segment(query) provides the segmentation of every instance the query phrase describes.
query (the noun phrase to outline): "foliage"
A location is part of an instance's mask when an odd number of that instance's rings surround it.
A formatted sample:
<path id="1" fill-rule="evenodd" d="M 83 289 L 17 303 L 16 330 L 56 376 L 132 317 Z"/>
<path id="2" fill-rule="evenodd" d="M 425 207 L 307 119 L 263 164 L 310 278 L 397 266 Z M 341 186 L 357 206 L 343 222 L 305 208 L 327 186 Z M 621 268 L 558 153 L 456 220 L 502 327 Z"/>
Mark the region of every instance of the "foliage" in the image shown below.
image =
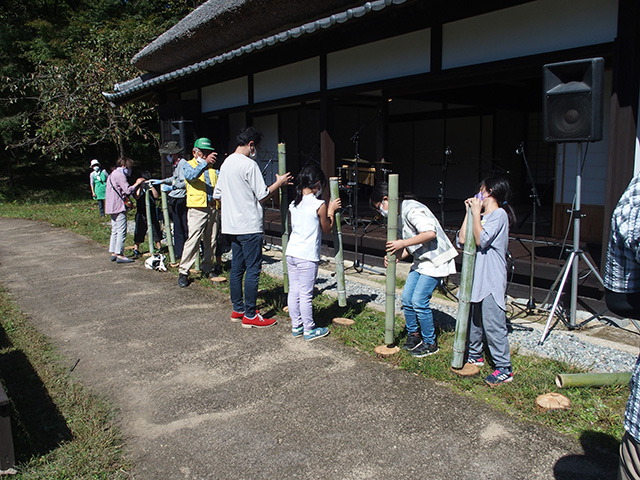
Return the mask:
<path id="1" fill-rule="evenodd" d="M 78 162 L 77 158 L 82 152 L 83 164 L 89 155 L 96 156 L 95 152 L 107 152 L 111 156 L 126 154 L 134 157 L 140 153 L 129 149 L 147 145 L 156 150 L 157 115 L 152 104 L 143 102 L 116 107 L 108 106 L 102 95 L 102 91 L 112 91 L 115 83 L 137 77 L 141 74 L 130 63 L 130 59 L 157 35 L 169 28 L 204 0 L 24 0 L 20 2 L 0 2 L 0 19 L 3 24 L 0 35 L 0 148 L 11 152 L 3 157 L 11 177 L 14 165 L 36 155 L 41 162 L 52 160 Z"/>

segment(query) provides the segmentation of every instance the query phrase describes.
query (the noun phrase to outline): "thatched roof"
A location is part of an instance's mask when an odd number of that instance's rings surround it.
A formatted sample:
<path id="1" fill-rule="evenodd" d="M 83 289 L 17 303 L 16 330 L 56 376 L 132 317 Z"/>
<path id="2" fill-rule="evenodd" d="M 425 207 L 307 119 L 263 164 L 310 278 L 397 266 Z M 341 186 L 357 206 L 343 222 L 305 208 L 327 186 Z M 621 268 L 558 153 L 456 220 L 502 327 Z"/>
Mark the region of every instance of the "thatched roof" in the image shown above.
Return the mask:
<path id="1" fill-rule="evenodd" d="M 210 58 L 275 33 L 354 7 L 361 6 L 365 3 L 360 0 L 208 0 L 172 28 L 160 36 L 133 57 L 132 62 L 140 70 L 156 73 L 166 73 Z"/>

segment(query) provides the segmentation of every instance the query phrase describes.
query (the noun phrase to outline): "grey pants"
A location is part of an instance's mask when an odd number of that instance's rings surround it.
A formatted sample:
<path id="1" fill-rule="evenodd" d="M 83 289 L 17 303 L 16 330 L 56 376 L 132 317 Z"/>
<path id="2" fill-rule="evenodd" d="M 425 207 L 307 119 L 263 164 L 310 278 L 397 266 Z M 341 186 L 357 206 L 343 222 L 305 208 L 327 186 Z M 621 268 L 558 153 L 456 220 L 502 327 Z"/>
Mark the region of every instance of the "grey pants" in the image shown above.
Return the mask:
<path id="1" fill-rule="evenodd" d="M 483 333 L 486 338 L 489 351 L 496 367 L 511 367 L 510 352 L 508 341 L 505 311 L 500 308 L 494 300 L 493 295 L 489 295 L 480 302 L 471 304 L 471 316 L 469 350 L 469 357 L 479 358 L 483 356 Z"/>

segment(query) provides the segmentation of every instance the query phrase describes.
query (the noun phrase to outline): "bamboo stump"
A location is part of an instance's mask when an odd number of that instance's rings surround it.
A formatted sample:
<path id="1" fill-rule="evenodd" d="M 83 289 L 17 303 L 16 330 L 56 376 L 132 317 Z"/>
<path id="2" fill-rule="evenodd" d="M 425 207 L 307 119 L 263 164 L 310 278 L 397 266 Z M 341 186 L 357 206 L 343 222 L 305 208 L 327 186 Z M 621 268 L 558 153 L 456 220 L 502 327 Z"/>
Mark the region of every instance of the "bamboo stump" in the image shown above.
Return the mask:
<path id="1" fill-rule="evenodd" d="M 343 326 L 351 326 L 355 324 L 355 321 L 351 319 L 342 317 L 337 317 L 332 320 L 332 324 Z"/>
<path id="2" fill-rule="evenodd" d="M 224 277 L 220 276 L 215 276 L 217 277 L 211 277 L 210 280 L 213 283 L 223 283 L 227 281 L 228 280 Z"/>
<path id="3" fill-rule="evenodd" d="M 396 346 L 390 347 L 386 345 L 382 345 L 374 348 L 374 352 L 379 356 L 384 357 L 388 357 L 396 354 L 400 351 L 399 347 Z"/>
<path id="4" fill-rule="evenodd" d="M 458 369 L 451 367 L 451 371 L 457 375 L 466 377 L 478 375 L 481 369 L 476 365 L 465 363 L 462 368 Z"/>
<path id="5" fill-rule="evenodd" d="M 541 412 L 546 412 L 550 410 L 565 410 L 570 408 L 571 404 L 570 400 L 566 397 L 560 394 L 553 392 L 549 392 L 551 393 L 543 394 L 538 396 L 535 401 L 537 410 Z"/>

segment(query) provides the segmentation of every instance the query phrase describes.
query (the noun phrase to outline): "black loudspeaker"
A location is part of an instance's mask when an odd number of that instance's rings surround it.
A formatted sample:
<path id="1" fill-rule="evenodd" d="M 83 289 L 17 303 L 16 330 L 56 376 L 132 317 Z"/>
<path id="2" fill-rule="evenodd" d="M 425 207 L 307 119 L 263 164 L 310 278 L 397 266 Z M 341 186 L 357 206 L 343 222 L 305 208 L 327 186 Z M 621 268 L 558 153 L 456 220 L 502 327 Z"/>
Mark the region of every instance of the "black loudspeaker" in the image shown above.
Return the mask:
<path id="1" fill-rule="evenodd" d="M 543 104 L 543 130 L 544 140 L 548 142 L 593 142 L 602 140 L 603 132 L 603 115 L 604 99 L 603 95 L 604 73 L 604 58 L 593 58 L 543 65 L 543 87 L 544 91 Z"/>

